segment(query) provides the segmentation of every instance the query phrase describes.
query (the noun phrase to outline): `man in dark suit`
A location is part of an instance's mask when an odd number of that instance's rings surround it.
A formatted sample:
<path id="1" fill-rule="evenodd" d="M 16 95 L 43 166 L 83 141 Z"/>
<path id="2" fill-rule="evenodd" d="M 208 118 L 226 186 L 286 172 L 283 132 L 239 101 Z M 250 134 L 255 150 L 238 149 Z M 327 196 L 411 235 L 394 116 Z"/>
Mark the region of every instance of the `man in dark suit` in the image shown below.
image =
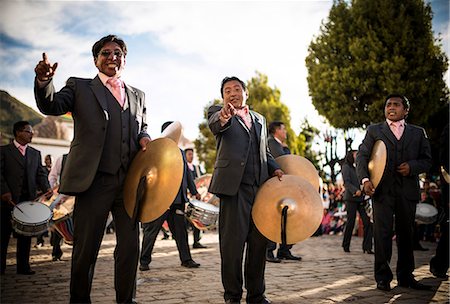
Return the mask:
<path id="1" fill-rule="evenodd" d="M 358 179 L 362 183 L 365 194 L 373 196 L 373 210 L 375 253 L 375 279 L 379 290 L 387 291 L 391 290 L 390 283 L 393 277 L 390 265 L 392 253 L 392 243 L 394 216 L 395 213 L 395 229 L 398 252 L 398 259 L 396 271 L 398 286 L 416 289 L 426 289 L 430 287 L 417 282 L 414 278 L 413 229 L 415 218 L 416 205 L 420 198 L 420 190 L 418 180 L 418 175 L 429 170 L 431 166 L 431 148 L 424 129 L 417 126 L 405 123 L 405 119 L 409 111 L 410 107 L 408 99 L 401 95 L 393 94 L 386 97 L 384 111 L 386 121 L 369 126 L 364 139 L 359 148 L 356 161 Z M 386 166 L 381 180 L 376 190 L 369 176 L 368 164 L 374 144 L 378 140 L 382 140 L 386 146 L 387 152 Z"/>
<path id="2" fill-rule="evenodd" d="M 282 155 L 292 154 L 291 153 L 285 142 L 287 138 L 287 131 L 283 122 L 279 121 L 274 121 L 269 124 L 269 131 L 268 144 L 270 152 L 274 158 L 276 158 Z M 277 256 L 275 257 L 273 252 L 276 248 L 276 243 L 269 240 L 267 248 L 266 259 L 269 262 L 277 263 L 281 262 L 281 259 L 288 260 L 300 261 L 301 257 L 293 255 L 290 251 L 293 245 L 280 244 L 277 252 Z"/>
<path id="3" fill-rule="evenodd" d="M 14 142 L 1 147 L 1 162 L 0 166 L 1 172 L 1 238 L 0 242 L 1 250 L 1 257 L 0 270 L 1 274 L 5 273 L 6 265 L 7 249 L 12 231 L 11 214 L 13 209 L 13 205 L 25 201 L 31 201 L 35 199 L 38 190 L 44 191 L 47 198 L 51 198 L 52 192 L 47 179 L 47 171 L 42 165 L 41 153 L 28 145 L 31 141 L 33 136 L 33 130 L 28 121 L 19 121 L 13 125 Z M 17 250 L 16 254 L 17 266 L 17 273 L 31 275 L 35 273 L 30 267 L 29 260 L 30 253 L 31 237 L 17 234 Z"/>
<path id="4" fill-rule="evenodd" d="M 186 148 L 184 151 L 189 171 L 192 176 L 194 182 L 196 178 L 200 177 L 203 173 L 201 170 L 200 166 L 198 165 L 193 164 L 194 155 L 194 151 L 193 148 Z M 198 228 L 193 225 L 188 221 L 187 220 L 187 224 L 192 228 L 194 240 L 193 247 L 195 249 L 203 248 L 207 248 L 208 247 L 200 243 L 201 236 L 201 232 Z"/>
<path id="5" fill-rule="evenodd" d="M 95 64 L 100 73 L 93 79 L 69 78 L 64 88 L 56 93 L 52 79 L 58 63 L 51 65 L 45 53 L 36 67 L 35 94 L 38 107 L 45 115 L 62 115 L 70 111 L 74 120 L 74 136 L 61 178 L 59 193 L 77 196 L 73 214 L 74 228 L 74 242 L 72 260 L 70 302 L 89 303 L 95 263 L 102 240 L 108 214 L 111 210 L 115 222 L 117 243 L 114 256 L 115 260 L 115 277 L 116 299 L 119 303 L 132 302 L 135 291 L 136 274 L 139 255 L 139 232 L 138 225 L 130 219 L 125 210 L 123 202 L 123 186 L 126 174 L 130 164 L 139 149 L 145 150 L 146 144 L 151 141 L 147 133 L 145 96 L 143 92 L 123 82 L 120 77 L 124 68 L 127 49 L 125 42 L 113 34 L 102 38 L 93 45 L 92 52 Z"/>
<path id="6" fill-rule="evenodd" d="M 224 297 L 226 303 L 239 303 L 242 296 L 242 263 L 244 248 L 247 242 L 245 256 L 245 285 L 247 289 L 247 295 L 246 302 L 251 303 L 271 303 L 264 295 L 265 290 L 264 275 L 267 240 L 257 229 L 251 217 L 251 211 L 258 188 L 272 175 L 276 175 L 281 179 L 283 173 L 274 160 L 268 149 L 266 123 L 265 118 L 260 114 L 250 110 L 246 104 L 248 93 L 244 82 L 236 77 L 225 77 L 221 85 L 221 94 L 224 101 L 224 106 L 211 106 L 208 111 L 208 120 L 209 126 L 216 139 L 217 155 L 209 191 L 217 195 L 220 199 L 219 233 L 222 281 L 225 290 Z"/>
<path id="7" fill-rule="evenodd" d="M 180 150 L 183 160 L 183 175 L 181 184 L 178 193 L 170 207 L 164 214 L 157 219 L 151 222 L 142 224 L 143 230 L 142 252 L 141 252 L 139 269 L 142 271 L 150 270 L 149 265 L 151 261 L 151 256 L 156 239 L 161 227 L 165 220 L 167 220 L 170 230 L 176 242 L 181 262 L 181 266 L 189 268 L 197 268 L 201 265 L 193 260 L 189 249 L 188 238 L 185 220 L 185 205 L 188 201 L 187 194 L 187 189 L 189 189 L 190 193 L 200 200 L 200 194 L 198 193 L 191 174 L 189 172 L 186 159 L 184 152 Z M 173 122 L 167 122 L 163 124 L 161 132 L 162 132 Z"/>

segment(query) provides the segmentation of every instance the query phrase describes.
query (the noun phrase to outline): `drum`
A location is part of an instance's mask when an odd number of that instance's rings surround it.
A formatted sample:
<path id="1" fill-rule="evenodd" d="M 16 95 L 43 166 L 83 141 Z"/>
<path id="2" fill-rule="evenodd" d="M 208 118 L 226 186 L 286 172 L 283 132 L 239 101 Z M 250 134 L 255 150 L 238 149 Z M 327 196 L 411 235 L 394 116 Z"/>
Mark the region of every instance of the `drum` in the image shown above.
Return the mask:
<path id="1" fill-rule="evenodd" d="M 61 236 L 66 244 L 73 245 L 73 236 L 74 228 L 72 216 L 75 201 L 75 197 L 62 194 L 59 194 L 58 196 L 52 204 L 53 208 L 53 216 L 50 222 L 50 227 L 56 230 Z"/>
<path id="2" fill-rule="evenodd" d="M 438 210 L 433 206 L 429 204 L 425 203 L 418 203 L 416 206 L 416 215 L 415 219 L 417 223 L 422 224 L 431 224 L 435 222 L 436 222 L 438 215 Z"/>
<path id="3" fill-rule="evenodd" d="M 49 207 L 39 202 L 26 201 L 20 203 L 15 206 L 12 212 L 12 226 L 14 230 L 18 233 L 22 235 L 29 236 L 35 236 L 40 234 L 46 231 L 48 227 L 48 223 L 52 215 L 52 213 Z"/>
<path id="4" fill-rule="evenodd" d="M 191 200 L 188 205 L 187 204 L 185 215 L 190 222 L 197 228 L 201 230 L 206 230 L 211 229 L 216 227 L 219 214 L 219 208 L 211 204 L 196 200 Z"/>
<path id="5" fill-rule="evenodd" d="M 209 192 L 208 191 L 208 190 L 212 176 L 211 174 L 205 174 L 195 179 L 194 183 L 195 183 L 197 191 L 200 193 L 201 197 L 201 201 L 218 207 L 220 203 L 220 199 L 215 195 Z"/>

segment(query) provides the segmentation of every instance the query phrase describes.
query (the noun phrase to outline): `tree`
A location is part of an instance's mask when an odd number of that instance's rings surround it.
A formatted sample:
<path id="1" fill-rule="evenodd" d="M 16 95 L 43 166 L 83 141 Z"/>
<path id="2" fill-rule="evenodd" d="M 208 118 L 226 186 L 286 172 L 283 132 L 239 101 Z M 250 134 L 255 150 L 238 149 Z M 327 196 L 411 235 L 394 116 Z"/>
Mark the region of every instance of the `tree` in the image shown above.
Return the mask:
<path id="1" fill-rule="evenodd" d="M 422 0 L 406 0 L 402 1 L 382 0 L 354 0 L 350 2 L 343 0 L 336 0 L 331 8 L 328 21 L 322 24 L 320 35 L 311 42 L 306 60 L 309 90 L 313 104 L 321 115 L 327 118 L 331 125 L 337 128 L 346 129 L 357 127 L 364 127 L 371 123 L 384 120 L 384 97 L 393 92 L 408 96 L 411 102 L 411 111 L 407 121 L 423 126 L 427 129 L 431 117 L 446 107 L 449 99 L 449 93 L 443 77 L 448 67 L 448 60 L 442 49 L 440 38 L 434 40 L 431 26 L 432 16 L 431 6 Z M 442 127 L 447 123 L 442 121 Z"/>
<path id="2" fill-rule="evenodd" d="M 247 88 L 249 92 L 249 96 L 247 103 L 251 109 L 265 116 L 268 123 L 272 121 L 283 121 L 286 127 L 288 136 L 287 143 L 292 153 L 303 155 L 306 147 L 305 140 L 302 136 L 297 137 L 290 126 L 290 115 L 288 107 L 280 101 L 281 92 L 276 88 L 271 88 L 268 84 L 268 77 L 262 73 L 256 72 L 256 76 L 247 82 Z M 215 139 L 208 126 L 207 117 L 207 111 L 210 106 L 216 104 L 221 104 L 222 100 L 215 100 L 208 103 L 204 110 L 204 121 L 199 124 L 199 136 L 194 142 L 199 160 L 204 163 L 207 172 L 212 172 L 214 165 L 216 154 Z"/>

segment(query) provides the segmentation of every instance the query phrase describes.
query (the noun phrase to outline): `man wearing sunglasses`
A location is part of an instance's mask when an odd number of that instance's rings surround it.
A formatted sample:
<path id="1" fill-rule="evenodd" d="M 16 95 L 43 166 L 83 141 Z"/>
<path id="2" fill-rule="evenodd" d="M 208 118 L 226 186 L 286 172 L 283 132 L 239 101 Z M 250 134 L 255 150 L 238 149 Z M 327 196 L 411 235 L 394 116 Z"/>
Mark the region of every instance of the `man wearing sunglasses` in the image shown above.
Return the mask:
<path id="1" fill-rule="evenodd" d="M 134 301 L 135 287 L 139 248 L 139 230 L 137 224 L 131 221 L 125 210 L 123 200 L 123 185 L 127 171 L 132 160 L 139 149 L 145 150 L 146 144 L 151 140 L 147 133 L 145 96 L 143 92 L 122 82 L 121 75 L 126 63 L 127 47 L 123 40 L 114 35 L 109 35 L 102 38 L 93 45 L 92 52 L 95 64 L 100 73 L 93 79 L 69 78 L 64 88 L 56 93 L 52 80 L 58 65 L 50 63 L 45 52 L 42 60 L 36 65 L 35 96 L 38 107 L 42 113 L 49 115 L 62 115 L 70 111 L 74 120 L 74 136 L 61 179 L 59 192 L 77 196 L 73 214 L 74 226 L 74 244 L 72 256 L 72 264 L 70 290 L 70 303 L 91 303 L 90 294 L 96 260 L 102 239 L 108 214 L 111 210 L 115 222 L 117 243 L 114 254 L 115 264 L 115 279 L 116 299 L 118 303 L 129 303 Z"/>

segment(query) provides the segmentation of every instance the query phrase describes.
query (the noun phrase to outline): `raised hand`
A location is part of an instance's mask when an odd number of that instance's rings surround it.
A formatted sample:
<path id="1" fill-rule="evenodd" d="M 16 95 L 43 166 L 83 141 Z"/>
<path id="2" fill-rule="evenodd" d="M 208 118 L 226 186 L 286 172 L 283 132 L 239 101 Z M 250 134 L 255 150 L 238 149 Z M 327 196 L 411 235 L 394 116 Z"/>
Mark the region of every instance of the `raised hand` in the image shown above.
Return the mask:
<path id="1" fill-rule="evenodd" d="M 38 62 L 37 66 L 35 68 L 36 77 L 41 81 L 47 81 L 52 78 L 55 73 L 56 69 L 57 69 L 58 63 L 53 63 L 55 64 L 51 65 L 47 57 L 47 55 L 44 51 L 42 60 Z"/>
<path id="2" fill-rule="evenodd" d="M 232 104 L 230 103 L 228 103 L 221 109 L 220 114 L 220 119 L 223 125 L 224 124 L 232 117 L 232 116 L 236 114 L 236 110 Z"/>

